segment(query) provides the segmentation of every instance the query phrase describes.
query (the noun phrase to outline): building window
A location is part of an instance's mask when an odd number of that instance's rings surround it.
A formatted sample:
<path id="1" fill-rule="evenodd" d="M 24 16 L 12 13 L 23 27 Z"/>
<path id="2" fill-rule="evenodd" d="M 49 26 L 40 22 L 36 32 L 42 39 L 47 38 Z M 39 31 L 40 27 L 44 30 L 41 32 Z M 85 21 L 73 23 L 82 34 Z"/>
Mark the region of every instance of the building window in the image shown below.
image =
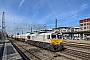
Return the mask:
<path id="1" fill-rule="evenodd" d="M 90 23 L 87 23 L 87 25 L 90 25 Z"/>
<path id="2" fill-rule="evenodd" d="M 80 20 L 80 23 L 83 23 L 83 20 Z"/>
<path id="3" fill-rule="evenodd" d="M 86 29 L 86 27 L 83 28 Z"/>
<path id="4" fill-rule="evenodd" d="M 89 23 L 86 24 L 89 25 Z"/>
<path id="5" fill-rule="evenodd" d="M 80 30 L 83 30 L 83 27 L 80 27 Z"/>
<path id="6" fill-rule="evenodd" d="M 86 23 L 84 23 L 84 26 L 86 26 Z"/>
<path id="7" fill-rule="evenodd" d="M 89 29 L 89 27 L 86 28 Z"/>
<path id="8" fill-rule="evenodd" d="M 80 26 L 83 26 L 83 24 L 80 24 Z"/>

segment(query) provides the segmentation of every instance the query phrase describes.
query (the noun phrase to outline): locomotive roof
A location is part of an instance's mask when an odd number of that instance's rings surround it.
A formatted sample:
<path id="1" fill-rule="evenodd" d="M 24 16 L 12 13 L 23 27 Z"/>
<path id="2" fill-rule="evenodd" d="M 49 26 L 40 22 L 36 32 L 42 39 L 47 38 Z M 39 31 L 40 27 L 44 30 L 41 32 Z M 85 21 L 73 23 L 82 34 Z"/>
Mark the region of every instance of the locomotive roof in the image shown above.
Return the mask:
<path id="1" fill-rule="evenodd" d="M 36 32 L 35 34 L 31 34 L 30 36 L 34 36 L 38 34 Z"/>
<path id="2" fill-rule="evenodd" d="M 31 34 L 29 33 L 25 34 L 21 34 L 20 36 L 27 36 Z"/>

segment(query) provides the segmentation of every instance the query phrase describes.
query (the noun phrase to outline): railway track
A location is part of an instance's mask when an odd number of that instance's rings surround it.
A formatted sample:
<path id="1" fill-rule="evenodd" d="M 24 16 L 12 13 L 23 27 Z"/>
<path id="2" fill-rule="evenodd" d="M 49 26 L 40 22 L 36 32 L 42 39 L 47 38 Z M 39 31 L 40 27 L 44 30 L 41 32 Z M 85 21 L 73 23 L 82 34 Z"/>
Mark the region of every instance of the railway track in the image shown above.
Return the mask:
<path id="1" fill-rule="evenodd" d="M 23 59 L 25 59 L 25 60 L 31 60 L 31 57 L 26 56 L 24 53 L 26 53 L 27 55 L 30 55 L 33 56 L 34 58 L 33 58 L 34 60 L 42 60 L 34 54 L 30 52 L 30 51 L 23 47 L 27 45 L 21 45 L 17 43 L 15 40 L 14 43 L 12 41 L 10 41 L 13 45 L 17 45 L 19 48 L 16 48 L 17 50 L 19 50 L 18 52 L 20 53 L 21 56 L 23 57 Z M 20 51 L 20 50 L 22 50 Z M 21 51 L 23 51 L 21 52 Z M 23 52 L 25 52 L 23 53 Z M 14 46 L 15 47 L 15 46 Z"/>
<path id="2" fill-rule="evenodd" d="M 70 48 L 66 49 L 65 51 L 59 52 L 61 53 L 72 56 L 78 58 L 82 60 L 90 60 L 90 53 L 79 51 L 72 49 L 68 49 Z"/>
<path id="3" fill-rule="evenodd" d="M 63 42 L 64 46 L 68 46 L 80 48 L 87 49 L 89 50 L 90 48 L 90 44 L 81 43 L 71 42 L 72 43 L 68 42 L 70 43 L 66 42 Z"/>
<path id="4" fill-rule="evenodd" d="M 64 46 L 68 46 L 80 48 L 87 49 L 89 50 L 90 49 L 90 45 L 81 44 L 71 43 L 73 44 L 65 42 L 64 43 L 63 42 Z"/>
<path id="5" fill-rule="evenodd" d="M 35 48 L 34 46 L 21 42 L 13 40 L 14 41 L 10 40 L 11 41 L 25 54 L 30 60 L 61 60 L 59 59 L 64 60 L 74 60 L 72 58 L 64 56 L 64 55 L 56 53 L 57 52 L 52 52 L 48 50 L 46 50 L 42 48 L 36 48 L 38 47 Z"/>
<path id="6" fill-rule="evenodd" d="M 80 43 L 76 44 L 78 43 L 73 43 L 63 42 L 64 46 L 68 48 L 63 51 L 59 53 L 61 53 L 72 56 L 78 58 L 82 60 L 90 60 L 90 45 L 86 44 L 81 43 L 83 44 Z M 76 60 L 77 60 L 77 59 L 76 58 Z"/>
<path id="7" fill-rule="evenodd" d="M 10 40 L 11 43 L 15 48 L 21 56 L 23 59 L 24 60 L 30 60 L 19 48 L 11 41 Z"/>
<path id="8" fill-rule="evenodd" d="M 60 60 L 58 59 L 65 60 L 89 60 L 90 58 L 90 53 L 82 51 L 83 50 L 79 51 L 77 50 L 79 49 L 72 49 L 74 48 L 70 49 L 72 47 L 71 45 L 68 45 L 70 48 L 64 49 L 63 51 L 57 52 L 53 52 L 46 50 L 42 48 L 39 48 L 35 47 L 34 49 L 34 46 L 21 42 L 13 40 L 15 41 L 12 41 L 16 44 L 14 45 L 17 45 L 21 51 L 22 50 L 25 54 L 26 56 L 27 54 L 27 57 L 31 60 Z M 73 44 L 73 47 L 79 48 L 80 47 L 76 47 L 79 45 L 75 45 Z M 87 48 L 87 50 L 88 50 L 88 49 Z"/>

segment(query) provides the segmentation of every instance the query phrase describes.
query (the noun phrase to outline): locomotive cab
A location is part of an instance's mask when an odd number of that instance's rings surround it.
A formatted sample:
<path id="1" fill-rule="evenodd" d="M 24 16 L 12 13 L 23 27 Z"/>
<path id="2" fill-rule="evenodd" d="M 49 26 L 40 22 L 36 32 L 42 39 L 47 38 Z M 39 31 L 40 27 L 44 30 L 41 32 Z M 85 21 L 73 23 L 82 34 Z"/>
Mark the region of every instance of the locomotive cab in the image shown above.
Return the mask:
<path id="1" fill-rule="evenodd" d="M 62 36 L 59 34 L 54 34 L 50 36 L 52 36 L 52 38 L 50 44 L 53 45 L 51 44 L 57 45 L 61 43 L 62 43 L 63 39 L 62 41 Z"/>
<path id="2" fill-rule="evenodd" d="M 51 37 L 52 38 L 50 42 L 52 52 L 53 51 L 56 50 L 54 51 L 59 50 L 57 51 L 62 50 L 63 46 L 62 41 L 63 43 L 62 36 L 61 34 L 52 34 Z"/>

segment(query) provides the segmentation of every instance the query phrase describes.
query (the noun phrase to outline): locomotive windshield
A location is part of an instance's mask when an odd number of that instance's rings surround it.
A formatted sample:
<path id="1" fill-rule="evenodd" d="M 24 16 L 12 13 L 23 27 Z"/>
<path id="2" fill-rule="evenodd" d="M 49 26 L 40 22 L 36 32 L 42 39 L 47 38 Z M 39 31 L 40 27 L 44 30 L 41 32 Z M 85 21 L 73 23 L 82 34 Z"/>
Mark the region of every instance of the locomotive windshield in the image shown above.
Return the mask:
<path id="1" fill-rule="evenodd" d="M 56 35 L 52 35 L 52 39 L 55 39 L 56 37 Z"/>
<path id="2" fill-rule="evenodd" d="M 52 37 L 50 38 L 54 39 L 58 38 L 56 39 L 62 39 L 62 35 L 58 34 L 52 34 Z"/>
<path id="3" fill-rule="evenodd" d="M 62 39 L 62 36 L 61 35 L 57 35 L 58 40 L 59 39 Z"/>

